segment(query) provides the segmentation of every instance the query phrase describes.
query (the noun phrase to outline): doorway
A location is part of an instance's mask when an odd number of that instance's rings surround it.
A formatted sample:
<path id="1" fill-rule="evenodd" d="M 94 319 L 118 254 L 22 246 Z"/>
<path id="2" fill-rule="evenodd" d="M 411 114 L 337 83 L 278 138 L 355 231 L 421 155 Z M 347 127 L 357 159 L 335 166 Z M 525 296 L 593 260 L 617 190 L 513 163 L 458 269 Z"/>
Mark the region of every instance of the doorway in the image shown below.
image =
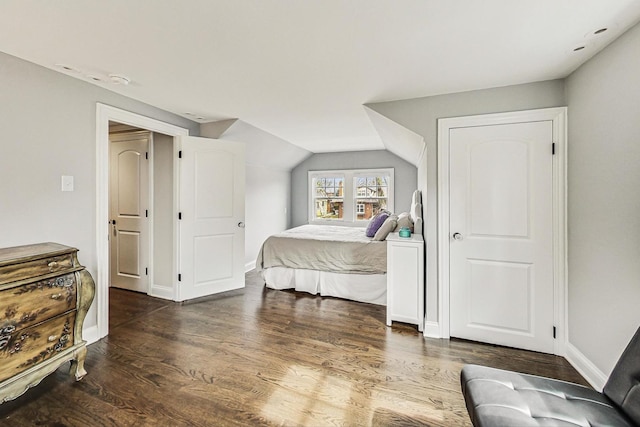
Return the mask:
<path id="1" fill-rule="evenodd" d="M 109 220 L 109 122 L 115 122 L 125 125 L 165 135 L 171 140 L 175 137 L 189 134 L 189 130 L 113 107 L 98 103 L 96 110 L 96 150 L 97 174 L 96 178 L 97 188 L 96 222 L 97 258 L 96 291 L 97 327 L 98 339 L 105 337 L 108 333 L 109 325 L 109 285 L 110 281 L 109 242 L 112 225 Z M 168 248 L 171 253 L 169 263 L 162 263 L 170 272 L 170 277 L 175 277 L 177 258 L 175 244 Z M 158 292 L 160 297 L 174 299 L 174 286 L 160 286 L 155 288 L 154 293 Z M 172 241 L 176 241 L 177 230 L 172 225 L 169 230 Z M 172 206 L 167 214 L 172 218 L 177 214 L 175 206 Z M 149 274 L 153 272 L 153 257 L 149 257 Z M 177 153 L 172 152 L 175 148 L 172 143 L 171 150 L 171 161 L 177 157 Z M 154 228 L 156 224 L 151 216 L 149 227 Z M 175 195 L 175 186 L 171 185 L 171 194 Z M 150 246 L 154 245 L 152 236 Z M 152 194 L 154 189 L 149 189 Z"/>
<path id="2" fill-rule="evenodd" d="M 564 316 L 565 283 L 564 276 L 565 245 L 564 192 L 565 108 L 548 109 L 447 119 L 438 121 L 439 191 L 439 317 L 443 338 L 451 336 L 555 354 L 563 354 L 565 329 Z"/>
<path id="3" fill-rule="evenodd" d="M 97 170 L 97 273 L 96 278 L 97 340 L 107 335 L 109 326 L 109 238 L 112 225 L 109 221 L 109 121 L 155 132 L 154 143 L 149 148 L 151 158 L 161 136 L 167 138 L 165 164 L 172 169 L 166 183 L 154 178 L 153 170 L 161 164 L 158 149 L 156 153 L 154 167 L 149 168 L 150 174 L 149 184 L 154 214 L 149 214 L 149 241 L 149 295 L 179 301 L 244 287 L 244 223 L 245 149 L 243 143 L 187 136 L 188 130 L 104 105 L 97 104 Z M 167 278 L 165 286 L 158 282 L 160 276 Z M 166 218 L 164 227 L 154 219 Z M 161 184 L 165 189 L 154 188 Z M 164 267 L 163 274 L 157 273 Z"/>
<path id="4" fill-rule="evenodd" d="M 152 178 L 151 169 L 152 156 L 148 155 L 153 144 L 153 133 L 145 130 L 110 122 L 109 127 L 110 152 L 109 161 L 110 177 L 109 194 L 109 221 L 112 229 L 109 236 L 110 248 L 110 286 L 149 294 L 149 261 L 151 257 L 149 219 L 152 198 L 149 189 L 149 185 Z"/>

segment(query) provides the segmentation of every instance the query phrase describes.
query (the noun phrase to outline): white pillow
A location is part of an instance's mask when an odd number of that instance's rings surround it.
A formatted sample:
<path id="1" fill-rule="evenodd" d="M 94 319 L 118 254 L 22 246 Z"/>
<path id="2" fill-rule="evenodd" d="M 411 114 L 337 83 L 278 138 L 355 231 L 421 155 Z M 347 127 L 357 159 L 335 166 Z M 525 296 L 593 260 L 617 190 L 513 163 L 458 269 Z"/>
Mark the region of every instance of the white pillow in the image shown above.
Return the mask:
<path id="1" fill-rule="evenodd" d="M 397 224 L 394 230 L 392 231 L 397 232 L 401 229 L 401 228 L 406 227 L 410 229 L 413 233 L 414 226 L 413 221 L 412 221 L 408 212 L 403 212 L 398 215 Z"/>
<path id="2" fill-rule="evenodd" d="M 389 233 L 395 229 L 397 222 L 398 216 L 393 214 L 388 217 L 376 232 L 372 240 L 377 241 L 381 241 L 385 240 Z"/>

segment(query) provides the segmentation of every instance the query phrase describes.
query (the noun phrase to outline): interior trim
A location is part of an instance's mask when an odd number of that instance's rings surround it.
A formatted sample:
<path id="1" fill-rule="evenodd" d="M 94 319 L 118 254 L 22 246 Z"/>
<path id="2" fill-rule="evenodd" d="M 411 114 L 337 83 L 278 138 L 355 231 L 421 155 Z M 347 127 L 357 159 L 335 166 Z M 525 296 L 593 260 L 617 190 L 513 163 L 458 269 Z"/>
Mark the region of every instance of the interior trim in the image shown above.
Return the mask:
<path id="1" fill-rule="evenodd" d="M 593 388 L 601 392 L 609 376 L 605 374 L 600 370 L 581 352 L 571 343 L 567 341 L 566 346 L 566 359 L 589 383 Z"/>
<path id="2" fill-rule="evenodd" d="M 157 120 L 101 103 L 96 103 L 96 256 L 97 260 L 96 289 L 97 329 L 97 340 L 108 335 L 109 317 L 109 226 L 108 222 L 109 216 L 109 121 L 113 121 L 155 132 L 171 136 L 189 135 L 189 130 Z M 152 270 L 152 260 L 149 266 Z M 150 251 L 150 260 L 153 255 Z M 152 276 L 149 280 L 152 284 Z"/>
<path id="3" fill-rule="evenodd" d="M 554 324 L 556 328 L 556 338 L 554 342 L 554 354 L 564 356 L 567 336 L 567 285 L 567 206 L 566 199 L 567 177 L 567 107 L 552 108 L 441 119 L 438 120 L 437 154 L 438 158 L 438 248 L 437 252 L 438 256 L 438 322 L 441 338 L 450 338 L 449 249 L 450 240 L 449 217 L 449 131 L 454 128 L 538 121 L 553 121 L 553 141 L 556 145 L 555 154 L 552 159 L 553 189 L 553 233 L 554 279 Z"/>

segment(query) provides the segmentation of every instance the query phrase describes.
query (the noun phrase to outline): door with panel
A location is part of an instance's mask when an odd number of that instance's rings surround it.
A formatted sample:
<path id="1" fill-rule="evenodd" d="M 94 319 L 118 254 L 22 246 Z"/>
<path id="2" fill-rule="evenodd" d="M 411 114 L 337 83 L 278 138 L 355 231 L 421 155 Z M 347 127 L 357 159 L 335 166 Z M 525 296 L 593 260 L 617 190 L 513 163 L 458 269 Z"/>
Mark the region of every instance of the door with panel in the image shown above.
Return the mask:
<path id="1" fill-rule="evenodd" d="M 449 247 L 450 336 L 550 353 L 554 351 L 553 332 L 554 305 L 553 236 L 553 168 L 552 159 L 553 121 L 528 122 L 454 128 L 449 133 L 449 199 L 450 243 Z"/>
<path id="2" fill-rule="evenodd" d="M 110 135 L 110 228 L 110 285 L 116 287 L 141 292 L 148 293 L 148 277 L 149 239 L 148 218 L 149 200 L 148 153 L 152 133 L 145 131 Z"/>
<path id="3" fill-rule="evenodd" d="M 182 136 L 177 138 L 179 149 L 179 276 L 178 301 L 191 299 L 244 287 L 244 272 L 245 168 L 245 147 L 243 143 L 203 138 Z"/>

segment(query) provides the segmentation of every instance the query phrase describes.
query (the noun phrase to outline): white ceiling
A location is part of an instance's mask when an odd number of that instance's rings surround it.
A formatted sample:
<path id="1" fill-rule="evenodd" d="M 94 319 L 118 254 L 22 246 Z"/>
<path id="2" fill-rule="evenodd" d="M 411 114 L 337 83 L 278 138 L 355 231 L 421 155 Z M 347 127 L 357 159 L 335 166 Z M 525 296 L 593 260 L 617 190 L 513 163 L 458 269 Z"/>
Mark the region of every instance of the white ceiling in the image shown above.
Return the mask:
<path id="1" fill-rule="evenodd" d="M 0 7 L 0 51 L 91 82 L 90 76 L 106 79 L 110 73 L 122 74 L 132 79 L 128 87 L 100 81 L 92 83 L 161 108 L 201 122 L 236 118 L 312 152 L 376 149 L 384 147 L 362 104 L 501 86 L 566 77 L 572 71 L 640 19 L 640 0 L 235 0 L 54 0 L 2 0 Z M 67 64 L 79 72 L 62 70 L 57 64 Z M 609 30 L 596 37 L 592 33 L 603 26 Z M 576 46 L 587 46 L 579 52 L 572 52 Z"/>

